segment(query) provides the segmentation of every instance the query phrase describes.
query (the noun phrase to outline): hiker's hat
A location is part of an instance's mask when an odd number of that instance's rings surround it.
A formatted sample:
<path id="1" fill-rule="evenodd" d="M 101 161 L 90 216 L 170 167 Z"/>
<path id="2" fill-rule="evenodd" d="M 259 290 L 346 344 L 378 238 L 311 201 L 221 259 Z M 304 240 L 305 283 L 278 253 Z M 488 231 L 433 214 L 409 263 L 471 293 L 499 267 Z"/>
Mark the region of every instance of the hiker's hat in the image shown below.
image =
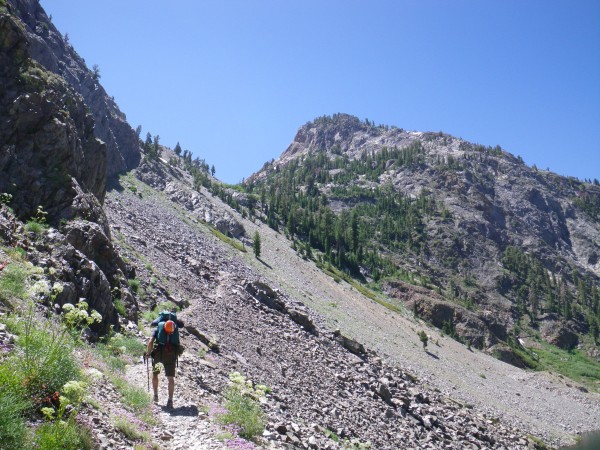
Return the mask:
<path id="1" fill-rule="evenodd" d="M 174 332 L 176 327 L 175 321 L 169 320 L 165 322 L 164 329 L 166 333 L 170 334 Z"/>

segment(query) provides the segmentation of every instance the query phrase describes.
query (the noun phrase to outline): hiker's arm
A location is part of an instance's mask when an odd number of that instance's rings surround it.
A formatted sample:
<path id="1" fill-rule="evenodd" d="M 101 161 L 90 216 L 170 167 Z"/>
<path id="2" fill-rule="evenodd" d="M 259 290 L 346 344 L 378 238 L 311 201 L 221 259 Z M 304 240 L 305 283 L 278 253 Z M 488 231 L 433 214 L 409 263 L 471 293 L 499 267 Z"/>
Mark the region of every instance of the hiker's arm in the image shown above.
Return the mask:
<path id="1" fill-rule="evenodd" d="M 154 337 L 153 335 L 148 342 L 146 355 L 149 356 L 151 353 L 153 349 Z"/>

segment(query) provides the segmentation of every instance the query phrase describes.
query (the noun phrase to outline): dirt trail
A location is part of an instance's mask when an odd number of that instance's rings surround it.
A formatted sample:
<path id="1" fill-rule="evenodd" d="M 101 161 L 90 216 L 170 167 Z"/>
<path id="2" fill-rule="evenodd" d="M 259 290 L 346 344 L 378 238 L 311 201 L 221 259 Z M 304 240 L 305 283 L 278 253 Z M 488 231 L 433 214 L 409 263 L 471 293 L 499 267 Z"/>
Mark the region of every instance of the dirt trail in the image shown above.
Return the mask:
<path id="1" fill-rule="evenodd" d="M 159 423 L 154 427 L 150 431 L 154 441 L 159 442 L 161 447 L 166 450 L 181 450 L 185 449 L 200 450 L 225 449 L 226 445 L 214 437 L 222 432 L 218 425 L 210 421 L 208 414 L 204 410 L 205 406 L 216 400 L 209 398 L 207 393 L 196 386 L 187 376 L 183 376 L 182 371 L 198 370 L 189 354 L 184 353 L 180 358 L 178 372 L 175 380 L 174 409 L 166 408 L 167 396 L 167 381 L 163 373 L 159 375 L 159 403 L 152 406 L 152 410 Z M 126 377 L 129 383 L 143 389 L 148 389 L 148 370 L 150 373 L 150 383 L 149 392 L 152 393 L 152 370 L 151 363 L 147 367 L 141 359 L 136 364 L 127 366 Z"/>

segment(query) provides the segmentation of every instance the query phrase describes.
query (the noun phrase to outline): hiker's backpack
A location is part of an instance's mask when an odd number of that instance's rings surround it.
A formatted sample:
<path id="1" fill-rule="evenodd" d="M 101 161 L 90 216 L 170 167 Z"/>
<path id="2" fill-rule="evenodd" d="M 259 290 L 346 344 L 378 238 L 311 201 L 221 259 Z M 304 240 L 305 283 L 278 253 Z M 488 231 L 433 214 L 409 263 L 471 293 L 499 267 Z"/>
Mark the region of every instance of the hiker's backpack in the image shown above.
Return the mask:
<path id="1" fill-rule="evenodd" d="M 180 346 L 179 331 L 177 324 L 177 315 L 173 312 L 164 311 L 159 314 L 158 321 L 158 327 L 157 340 L 158 344 L 168 347 L 172 345 L 176 346 Z"/>

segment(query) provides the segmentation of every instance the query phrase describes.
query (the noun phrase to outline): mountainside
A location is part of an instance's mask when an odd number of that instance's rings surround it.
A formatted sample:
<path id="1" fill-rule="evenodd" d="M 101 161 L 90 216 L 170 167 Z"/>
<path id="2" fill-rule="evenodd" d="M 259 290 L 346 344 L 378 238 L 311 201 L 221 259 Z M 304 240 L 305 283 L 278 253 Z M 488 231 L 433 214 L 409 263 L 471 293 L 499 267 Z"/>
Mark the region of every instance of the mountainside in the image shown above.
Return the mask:
<path id="1" fill-rule="evenodd" d="M 289 236 L 320 251 L 319 261 L 379 287 L 391 296 L 407 304 L 415 313 L 476 347 L 501 352 L 497 345 L 521 338 L 520 327 L 540 333 L 543 338 L 566 349 L 582 344 L 590 354 L 598 356 L 597 345 L 599 316 L 600 234 L 600 185 L 561 176 L 526 166 L 520 159 L 498 148 L 484 147 L 441 133 L 408 132 L 394 127 L 376 126 L 346 114 L 322 117 L 302 127 L 285 153 L 248 179 L 244 185 L 260 205 L 257 214 L 273 227 L 283 227 Z M 510 355 L 511 363 L 527 364 L 515 355 Z M 418 296 L 410 285 L 424 286 Z"/>
<path id="2" fill-rule="evenodd" d="M 0 440 L 2 448 L 143 449 L 307 448 L 314 449 L 538 449 L 573 442 L 575 434 L 597 429 L 600 410 L 597 333 L 600 263 L 599 186 L 533 169 L 499 148 L 484 148 L 441 133 L 421 133 L 374 125 L 346 115 L 320 118 L 302 127 L 288 150 L 241 186 L 229 187 L 212 177 L 205 161 L 159 146 L 157 137 L 142 143 L 97 80 L 33 0 L 0 0 L 0 335 Z M 176 309 L 187 325 L 180 331 L 185 347 L 176 372 L 175 409 L 166 409 L 166 381 L 162 375 L 158 405 L 149 396 L 149 368 L 142 360 L 151 320 L 164 308 Z M 570 350 L 560 352 L 545 340 Z M 561 361 L 549 366 L 550 355 Z"/>

